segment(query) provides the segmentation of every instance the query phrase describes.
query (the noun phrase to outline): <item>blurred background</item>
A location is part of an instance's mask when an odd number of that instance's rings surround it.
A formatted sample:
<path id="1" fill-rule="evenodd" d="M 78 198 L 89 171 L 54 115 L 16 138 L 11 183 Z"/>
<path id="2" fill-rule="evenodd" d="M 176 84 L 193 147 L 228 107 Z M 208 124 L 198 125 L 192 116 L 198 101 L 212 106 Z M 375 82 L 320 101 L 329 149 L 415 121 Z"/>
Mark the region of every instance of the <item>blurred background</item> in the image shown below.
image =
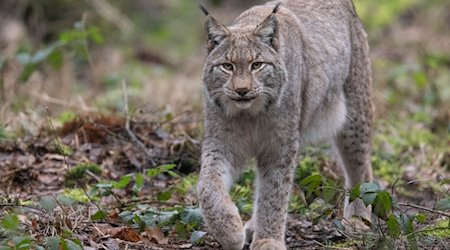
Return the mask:
<path id="1" fill-rule="evenodd" d="M 40 0 L 1 0 L 0 5 L 0 136 L 36 134 L 47 116 L 45 106 L 62 122 L 75 114 L 86 112 L 122 112 L 124 107 L 121 82 L 126 81 L 128 85 L 130 111 L 144 113 L 167 112 L 179 113 L 188 110 L 201 115 L 202 86 L 200 77 L 203 60 L 206 55 L 203 22 L 205 18 L 198 7 L 199 1 L 175 0 Z M 402 128 L 398 132 L 409 131 L 410 126 L 425 126 L 429 133 L 446 137 L 449 129 L 450 83 L 450 2 L 443 0 L 354 0 L 357 10 L 366 27 L 370 40 L 373 65 L 376 110 L 380 122 L 392 122 L 396 128 Z M 216 18 L 226 24 L 248 7 L 263 1 L 205 0 L 204 4 Z M 412 124 L 401 124 L 405 119 Z M 383 125 L 380 129 L 390 129 Z"/>

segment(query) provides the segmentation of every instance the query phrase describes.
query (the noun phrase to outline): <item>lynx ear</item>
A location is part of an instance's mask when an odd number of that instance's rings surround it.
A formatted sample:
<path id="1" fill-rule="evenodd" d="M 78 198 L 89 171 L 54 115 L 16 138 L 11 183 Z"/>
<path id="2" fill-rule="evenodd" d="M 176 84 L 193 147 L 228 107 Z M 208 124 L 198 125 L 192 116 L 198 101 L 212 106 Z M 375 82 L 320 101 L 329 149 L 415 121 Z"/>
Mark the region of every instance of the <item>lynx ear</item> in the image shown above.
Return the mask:
<path id="1" fill-rule="evenodd" d="M 260 41 L 272 47 L 277 51 L 279 46 L 278 41 L 278 25 L 277 20 L 275 15 L 278 10 L 281 3 L 278 3 L 274 8 L 271 14 L 262 22 L 258 25 L 253 33 L 256 37 L 260 39 Z"/>
<path id="2" fill-rule="evenodd" d="M 210 52 L 226 38 L 230 34 L 227 28 L 223 25 L 217 22 L 201 4 L 200 7 L 203 12 L 207 17 L 206 23 L 205 23 L 208 39 L 208 43 L 207 47 L 209 52 Z"/>

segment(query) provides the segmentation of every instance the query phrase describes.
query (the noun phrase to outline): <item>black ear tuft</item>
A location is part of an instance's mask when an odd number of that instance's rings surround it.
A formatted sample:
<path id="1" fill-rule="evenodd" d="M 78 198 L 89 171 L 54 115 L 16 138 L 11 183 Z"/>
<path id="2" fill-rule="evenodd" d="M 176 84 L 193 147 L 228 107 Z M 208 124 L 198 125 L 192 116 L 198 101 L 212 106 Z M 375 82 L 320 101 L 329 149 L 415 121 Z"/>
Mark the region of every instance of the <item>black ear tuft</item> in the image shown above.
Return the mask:
<path id="1" fill-rule="evenodd" d="M 280 4 L 282 3 L 277 3 L 272 11 L 272 13 L 262 22 L 258 25 L 253 33 L 261 42 L 266 44 L 270 46 L 276 50 L 278 50 L 279 45 L 278 44 L 278 25 L 277 20 L 275 15 L 279 9 Z"/>
<path id="2" fill-rule="evenodd" d="M 201 4 L 199 6 L 202 11 L 205 15 L 205 16 L 209 16 L 209 13 L 207 9 Z"/>
<path id="3" fill-rule="evenodd" d="M 272 14 L 276 14 L 279 9 L 279 8 L 281 4 L 281 2 L 278 2 L 275 6 L 272 12 Z"/>
<path id="4" fill-rule="evenodd" d="M 206 24 L 205 23 L 208 39 L 208 44 L 207 46 L 209 53 L 227 37 L 231 34 L 230 33 L 227 28 L 223 25 L 217 22 L 212 16 L 208 15 L 207 17 Z"/>

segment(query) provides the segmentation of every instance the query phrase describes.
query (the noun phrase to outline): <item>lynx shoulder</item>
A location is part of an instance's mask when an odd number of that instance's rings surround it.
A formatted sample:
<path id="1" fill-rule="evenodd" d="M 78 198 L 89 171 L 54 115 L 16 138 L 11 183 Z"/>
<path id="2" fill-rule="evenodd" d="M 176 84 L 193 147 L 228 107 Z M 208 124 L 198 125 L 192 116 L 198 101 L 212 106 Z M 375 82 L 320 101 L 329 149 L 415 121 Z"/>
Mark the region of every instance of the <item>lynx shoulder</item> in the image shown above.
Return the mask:
<path id="1" fill-rule="evenodd" d="M 238 16 L 229 27 L 220 23 L 206 11 L 207 18 L 206 23 L 208 55 L 203 70 L 203 80 L 205 88 L 205 136 L 202 148 L 202 167 L 197 191 L 205 220 L 211 234 L 227 249 L 242 249 L 246 241 L 251 243 L 251 249 L 285 249 L 284 236 L 289 194 L 300 150 L 306 145 L 327 139 L 334 145 L 342 163 L 347 187 L 373 180 L 370 162 L 372 121 L 373 117 L 371 98 L 371 74 L 367 36 L 350 0 L 286 0 L 253 7 Z M 257 161 L 254 209 L 252 217 L 244 226 L 239 214 L 228 193 L 234 181 L 240 176 L 249 158 L 253 158 Z M 370 222 L 370 208 L 365 207 L 360 199 L 350 203 L 346 200 L 344 206 L 344 217 L 351 221 L 354 216 Z"/>

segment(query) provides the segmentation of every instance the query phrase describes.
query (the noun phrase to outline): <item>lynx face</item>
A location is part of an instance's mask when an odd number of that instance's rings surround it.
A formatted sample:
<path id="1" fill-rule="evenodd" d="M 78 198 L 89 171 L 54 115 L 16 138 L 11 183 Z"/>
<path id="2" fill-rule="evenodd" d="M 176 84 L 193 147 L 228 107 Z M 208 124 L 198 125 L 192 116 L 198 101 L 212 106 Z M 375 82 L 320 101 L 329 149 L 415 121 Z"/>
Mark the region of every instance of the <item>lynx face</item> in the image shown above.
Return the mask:
<path id="1" fill-rule="evenodd" d="M 267 19 L 262 23 L 255 27 L 248 27 L 243 29 L 227 28 L 217 23 L 212 17 L 207 25 L 209 40 L 209 54 L 205 64 L 203 77 L 208 97 L 228 115 L 231 116 L 244 112 L 253 115 L 255 115 L 265 110 L 275 103 L 280 95 L 281 86 L 284 81 L 286 72 L 276 45 L 276 31 L 271 25 L 276 21 Z"/>

